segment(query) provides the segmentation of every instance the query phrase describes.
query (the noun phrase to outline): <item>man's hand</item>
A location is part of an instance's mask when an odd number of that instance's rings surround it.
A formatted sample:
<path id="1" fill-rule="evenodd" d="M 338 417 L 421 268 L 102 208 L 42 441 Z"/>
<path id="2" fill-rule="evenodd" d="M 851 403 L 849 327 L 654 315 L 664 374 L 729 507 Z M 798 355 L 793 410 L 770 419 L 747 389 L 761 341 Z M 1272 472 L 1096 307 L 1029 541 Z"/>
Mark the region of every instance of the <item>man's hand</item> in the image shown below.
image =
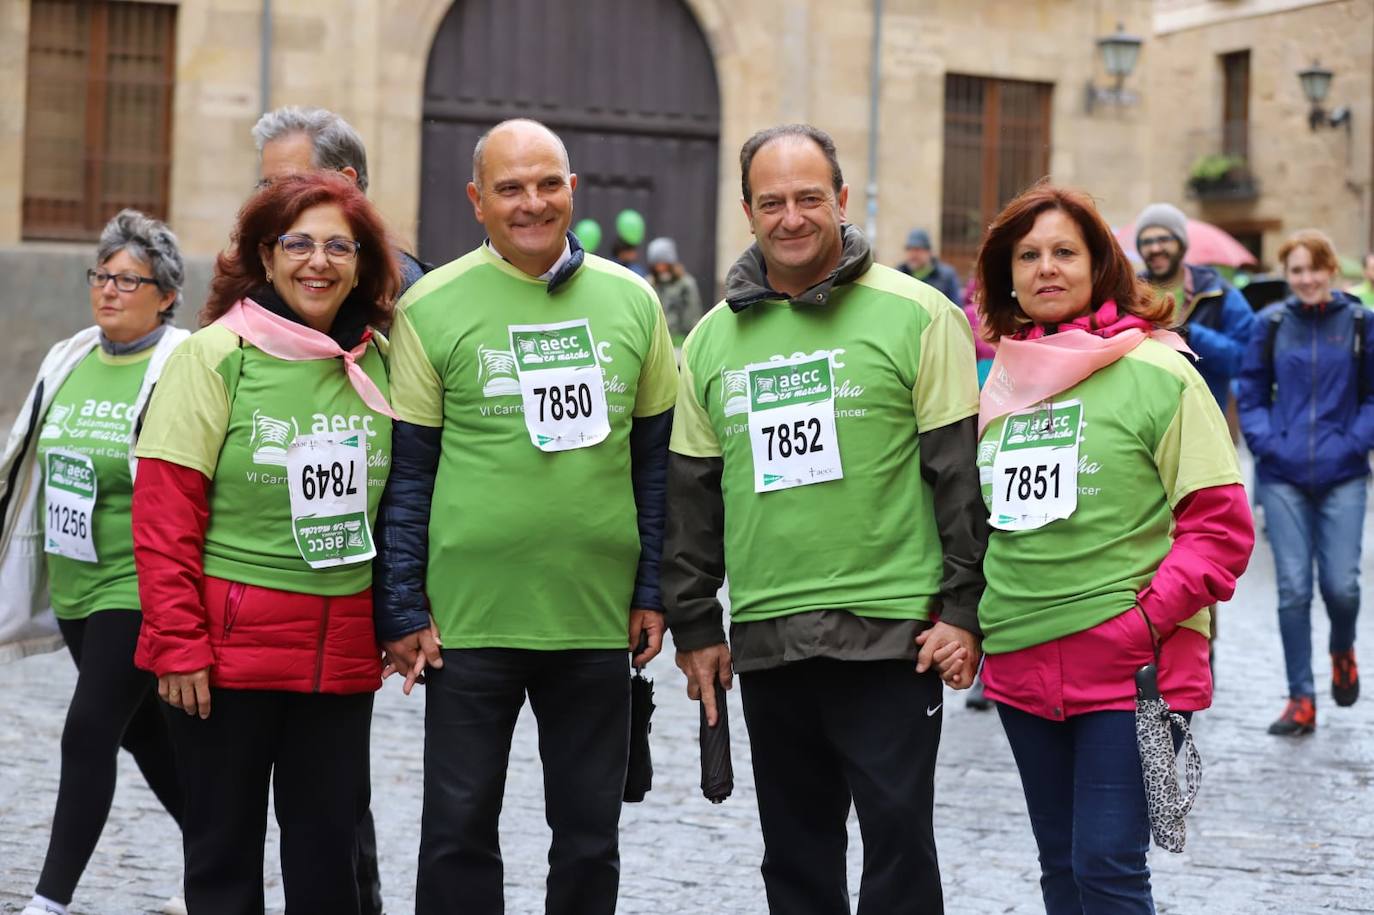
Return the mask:
<path id="1" fill-rule="evenodd" d="M 211 704 L 208 667 L 194 672 L 185 674 L 171 673 L 158 677 L 158 693 L 161 699 L 173 707 L 183 709 L 187 715 L 198 715 L 202 719 L 206 719 L 210 716 Z"/>
<path id="2" fill-rule="evenodd" d="M 727 690 L 732 689 L 733 675 L 730 651 L 725 642 L 691 651 L 677 651 L 676 664 L 687 677 L 687 692 L 689 699 L 703 701 L 706 712 L 708 726 L 714 727 L 717 721 L 717 711 L 715 699 L 715 685 L 718 681 Z"/>
<path id="3" fill-rule="evenodd" d="M 409 696 L 415 683 L 424 683 L 423 671 L 428 667 L 441 668 L 443 664 L 441 652 L 442 643 L 432 613 L 428 627 L 409 634 L 400 639 L 383 643 L 384 661 L 382 678 L 385 679 L 394 673 L 405 672 L 404 694 Z"/>
<path id="4" fill-rule="evenodd" d="M 641 634 L 647 638 L 647 646 L 644 651 L 633 656 L 632 663 L 635 668 L 643 668 L 660 653 L 666 626 L 664 615 L 661 611 L 642 609 L 631 609 L 629 621 L 629 650 L 635 653 L 641 642 Z"/>
<path id="5" fill-rule="evenodd" d="M 916 670 L 920 674 L 934 665 L 944 682 L 956 689 L 963 689 L 972 686 L 981 654 L 978 639 L 971 632 L 943 622 L 938 622 L 917 635 L 916 642 L 920 649 L 918 654 Z"/>

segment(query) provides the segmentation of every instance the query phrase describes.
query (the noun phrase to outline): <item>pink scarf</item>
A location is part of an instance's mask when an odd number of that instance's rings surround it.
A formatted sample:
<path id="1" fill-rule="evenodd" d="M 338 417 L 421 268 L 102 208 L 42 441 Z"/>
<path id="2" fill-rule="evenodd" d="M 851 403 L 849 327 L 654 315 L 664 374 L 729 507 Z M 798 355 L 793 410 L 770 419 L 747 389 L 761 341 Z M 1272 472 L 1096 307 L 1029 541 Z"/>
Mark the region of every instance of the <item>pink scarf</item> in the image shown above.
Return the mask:
<path id="1" fill-rule="evenodd" d="M 1192 354 L 1179 334 L 1155 327 L 1142 318 L 1129 314 L 1121 315 L 1114 301 L 1107 301 L 1096 312 L 1060 325 L 1057 333 L 1047 335 L 1043 326 L 1037 325 L 1016 336 L 1003 337 L 1000 341 L 986 382 L 981 393 L 978 426 L 980 435 L 992 421 L 1000 416 L 1028 408 L 1070 388 L 1130 352 L 1147 338 L 1154 339 L 1178 351 Z"/>
<path id="2" fill-rule="evenodd" d="M 347 351 L 325 334 L 272 313 L 246 297 L 236 303 L 214 323 L 222 325 L 268 355 L 288 361 L 301 361 L 342 357 L 349 382 L 367 406 L 374 411 L 395 420 L 400 419 L 392 410 L 383 394 L 356 360 L 364 355 L 372 333 L 367 331 L 357 346 Z"/>

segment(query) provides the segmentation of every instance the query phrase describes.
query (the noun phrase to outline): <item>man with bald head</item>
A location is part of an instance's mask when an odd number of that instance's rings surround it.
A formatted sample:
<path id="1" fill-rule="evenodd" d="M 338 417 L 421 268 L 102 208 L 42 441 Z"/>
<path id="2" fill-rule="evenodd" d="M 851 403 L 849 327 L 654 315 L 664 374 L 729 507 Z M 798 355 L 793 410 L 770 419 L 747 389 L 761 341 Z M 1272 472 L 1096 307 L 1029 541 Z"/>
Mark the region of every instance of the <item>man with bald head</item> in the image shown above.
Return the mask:
<path id="1" fill-rule="evenodd" d="M 548 823 L 552 831 L 546 903 L 549 915 L 596 915 L 615 911 L 619 875 L 618 823 L 626 773 L 629 723 L 628 651 L 640 667 L 660 651 L 664 627 L 657 575 L 663 534 L 667 447 L 676 388 L 674 354 L 662 310 L 647 283 L 627 270 L 584 251 L 569 230 L 577 181 L 560 138 L 536 121 L 518 120 L 498 124 L 477 143 L 467 195 L 488 237 L 477 249 L 421 278 L 397 305 L 391 340 L 391 396 L 395 413 L 392 476 L 379 513 L 375 619 L 390 668 L 426 685 L 425 783 L 416 914 L 503 912 L 503 877 L 498 830 L 512 732 L 527 695 L 538 724 Z"/>

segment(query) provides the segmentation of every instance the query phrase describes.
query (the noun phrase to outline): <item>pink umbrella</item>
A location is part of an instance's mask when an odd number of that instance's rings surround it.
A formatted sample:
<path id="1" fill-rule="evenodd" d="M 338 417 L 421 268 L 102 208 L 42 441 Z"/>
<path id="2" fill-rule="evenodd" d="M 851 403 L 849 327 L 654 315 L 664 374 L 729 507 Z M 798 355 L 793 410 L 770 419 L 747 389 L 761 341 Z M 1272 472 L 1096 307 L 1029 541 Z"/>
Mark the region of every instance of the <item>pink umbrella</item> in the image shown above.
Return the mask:
<path id="1" fill-rule="evenodd" d="M 1231 235 L 1215 225 L 1190 218 L 1187 222 L 1189 238 L 1189 247 L 1184 259 L 1187 263 L 1203 265 L 1217 265 L 1235 267 L 1258 265 L 1255 257 Z M 1133 261 L 1139 261 L 1136 246 L 1136 230 L 1134 222 L 1115 231 L 1116 237 Z"/>

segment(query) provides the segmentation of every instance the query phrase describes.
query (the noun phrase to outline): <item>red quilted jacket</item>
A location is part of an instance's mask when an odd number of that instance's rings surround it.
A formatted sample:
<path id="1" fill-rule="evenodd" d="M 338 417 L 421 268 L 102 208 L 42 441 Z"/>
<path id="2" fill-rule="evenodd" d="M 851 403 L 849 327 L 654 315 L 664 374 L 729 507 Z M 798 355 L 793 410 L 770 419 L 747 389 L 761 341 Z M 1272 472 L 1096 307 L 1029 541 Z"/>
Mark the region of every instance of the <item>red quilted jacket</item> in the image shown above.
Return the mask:
<path id="1" fill-rule="evenodd" d="M 139 463 L 133 498 L 133 535 L 143 623 L 135 656 L 136 665 L 155 674 L 188 673 L 209 667 L 212 687 L 347 694 L 377 690 L 380 684 L 381 662 L 373 627 L 371 590 L 331 597 L 287 592 L 203 575 L 202 550 L 208 518 L 208 480 L 198 471 L 158 459 L 143 459 Z"/>

